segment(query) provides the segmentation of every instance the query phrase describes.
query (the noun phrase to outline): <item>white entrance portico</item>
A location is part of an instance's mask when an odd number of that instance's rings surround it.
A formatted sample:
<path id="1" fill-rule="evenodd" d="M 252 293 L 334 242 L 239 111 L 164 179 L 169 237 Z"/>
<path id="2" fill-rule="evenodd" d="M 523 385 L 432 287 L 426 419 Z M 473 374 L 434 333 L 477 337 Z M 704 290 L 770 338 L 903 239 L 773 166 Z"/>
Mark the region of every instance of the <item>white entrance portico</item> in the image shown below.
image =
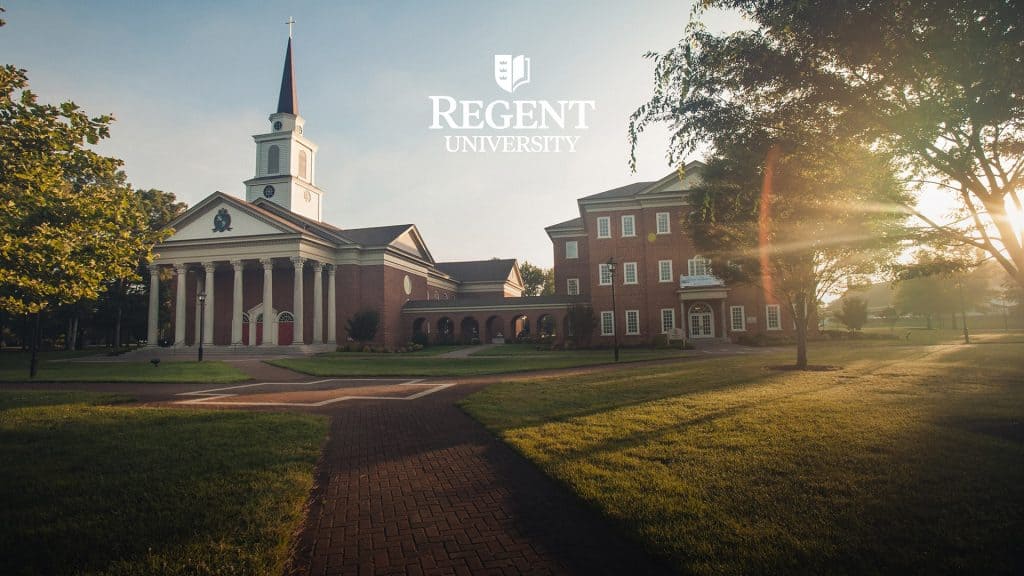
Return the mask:
<path id="1" fill-rule="evenodd" d="M 729 290 L 721 279 L 711 275 L 681 275 L 677 293 L 680 303 L 684 327 L 687 332 L 687 337 L 694 340 L 722 338 L 727 338 L 726 300 Z M 720 321 L 716 321 L 716 314 L 713 305 L 717 300 L 719 311 L 717 315 Z"/>

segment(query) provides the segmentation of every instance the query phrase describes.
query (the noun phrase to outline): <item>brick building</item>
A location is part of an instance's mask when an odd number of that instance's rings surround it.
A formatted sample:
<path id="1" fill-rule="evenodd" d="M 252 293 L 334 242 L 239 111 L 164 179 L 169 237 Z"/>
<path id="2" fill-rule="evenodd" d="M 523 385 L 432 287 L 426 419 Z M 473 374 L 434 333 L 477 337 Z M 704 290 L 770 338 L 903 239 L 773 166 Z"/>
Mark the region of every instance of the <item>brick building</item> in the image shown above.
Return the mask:
<path id="1" fill-rule="evenodd" d="M 793 320 L 785 307 L 752 286 L 728 286 L 714 276 L 711 262 L 701 257 L 688 237 L 683 225 L 688 211 L 687 192 L 700 178 L 703 164 L 693 161 L 685 167 L 683 180 L 675 171 L 659 181 L 634 183 L 578 199 L 579 217 L 547 227 L 546 231 L 553 243 L 556 295 L 579 298 L 591 304 L 599 323 L 593 338 L 598 342 L 610 342 L 614 332 L 625 345 L 648 343 L 673 329 L 684 329 L 687 339 L 736 339 L 742 335 L 793 332 Z M 615 314 L 612 305 L 612 282 L 615 292 Z M 610 260 L 614 267 L 614 275 L 608 267 Z"/>
<path id="2" fill-rule="evenodd" d="M 489 260 L 465 262 L 436 262 L 415 225 L 409 224 L 343 230 L 322 221 L 321 207 L 323 192 L 316 184 L 318 147 L 304 135 L 305 121 L 299 114 L 292 62 L 292 44 L 289 38 L 276 113 L 269 115 L 270 131 L 253 136 L 256 146 L 256 174 L 245 182 L 245 200 L 219 192 L 206 197 L 169 225 L 175 232 L 154 249 L 156 256 L 151 268 L 148 341 L 152 346 L 165 339 L 177 347 L 195 346 L 202 334 L 203 345 L 239 347 L 293 345 L 330 347 L 346 341 L 345 322 L 361 309 L 378 310 L 382 321 L 375 343 L 389 347 L 401 346 L 412 337 L 414 323 L 433 340 L 480 338 L 488 325 L 494 334 L 516 329 L 511 317 L 507 328 L 481 322 L 476 326 L 462 318 L 411 316 L 402 310 L 415 301 L 427 311 L 442 303 L 518 299 L 523 289 L 516 260 Z M 168 333 L 160 335 L 159 298 L 160 281 L 173 283 Z"/>

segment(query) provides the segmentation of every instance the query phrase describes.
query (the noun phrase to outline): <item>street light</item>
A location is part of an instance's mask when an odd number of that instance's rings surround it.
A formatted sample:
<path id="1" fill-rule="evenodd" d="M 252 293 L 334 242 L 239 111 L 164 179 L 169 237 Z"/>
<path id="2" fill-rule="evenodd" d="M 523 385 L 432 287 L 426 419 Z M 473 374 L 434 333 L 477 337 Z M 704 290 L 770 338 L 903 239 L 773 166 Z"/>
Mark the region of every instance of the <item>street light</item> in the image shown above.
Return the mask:
<path id="1" fill-rule="evenodd" d="M 199 337 L 198 352 L 198 361 L 203 362 L 203 346 L 204 336 L 205 314 L 205 304 L 206 296 L 205 292 L 200 292 L 198 295 L 198 300 L 200 307 Z"/>
<path id="2" fill-rule="evenodd" d="M 616 265 L 613 257 L 609 257 L 606 265 L 610 275 L 611 281 L 611 289 L 613 320 L 612 325 L 614 357 L 615 362 L 619 362 L 619 350 L 618 345 L 616 324 L 617 314 L 615 296 L 615 279 Z"/>

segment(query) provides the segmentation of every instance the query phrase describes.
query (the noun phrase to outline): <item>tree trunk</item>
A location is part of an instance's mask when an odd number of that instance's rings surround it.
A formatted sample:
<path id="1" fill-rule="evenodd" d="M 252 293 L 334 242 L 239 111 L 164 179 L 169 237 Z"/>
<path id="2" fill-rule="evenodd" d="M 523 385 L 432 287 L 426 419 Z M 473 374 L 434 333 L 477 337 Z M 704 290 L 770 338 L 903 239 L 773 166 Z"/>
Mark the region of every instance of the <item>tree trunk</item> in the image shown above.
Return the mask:
<path id="1" fill-rule="evenodd" d="M 77 349 L 79 320 L 78 314 L 76 311 L 69 321 L 69 344 L 68 349 L 73 351 Z"/>
<path id="2" fill-rule="evenodd" d="M 34 327 L 31 339 L 31 354 L 29 372 L 29 378 L 34 379 L 37 373 L 38 363 L 38 352 L 40 337 L 40 313 L 36 312 L 34 322 Z"/>
<path id="3" fill-rule="evenodd" d="M 115 317 L 113 341 L 113 345 L 115 353 L 119 352 L 121 347 L 122 304 L 122 300 L 123 281 L 119 279 L 116 283 L 115 294 L 116 302 Z"/>
<path id="4" fill-rule="evenodd" d="M 804 369 L 808 366 L 807 349 L 807 325 L 806 302 L 805 298 L 801 294 L 798 298 L 793 310 L 796 327 L 797 351 L 796 367 L 799 369 Z"/>

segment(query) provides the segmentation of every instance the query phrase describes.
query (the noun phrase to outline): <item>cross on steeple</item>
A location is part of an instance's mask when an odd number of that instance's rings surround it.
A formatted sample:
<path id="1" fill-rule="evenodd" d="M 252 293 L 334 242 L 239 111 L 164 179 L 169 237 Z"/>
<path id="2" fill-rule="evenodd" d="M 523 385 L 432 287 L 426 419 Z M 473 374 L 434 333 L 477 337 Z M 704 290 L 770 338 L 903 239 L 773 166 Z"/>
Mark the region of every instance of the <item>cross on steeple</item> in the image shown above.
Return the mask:
<path id="1" fill-rule="evenodd" d="M 284 22 L 288 25 L 289 29 L 289 37 L 291 40 L 292 36 L 292 27 L 295 22 L 296 24 L 296 21 L 290 16 L 286 22 Z"/>

